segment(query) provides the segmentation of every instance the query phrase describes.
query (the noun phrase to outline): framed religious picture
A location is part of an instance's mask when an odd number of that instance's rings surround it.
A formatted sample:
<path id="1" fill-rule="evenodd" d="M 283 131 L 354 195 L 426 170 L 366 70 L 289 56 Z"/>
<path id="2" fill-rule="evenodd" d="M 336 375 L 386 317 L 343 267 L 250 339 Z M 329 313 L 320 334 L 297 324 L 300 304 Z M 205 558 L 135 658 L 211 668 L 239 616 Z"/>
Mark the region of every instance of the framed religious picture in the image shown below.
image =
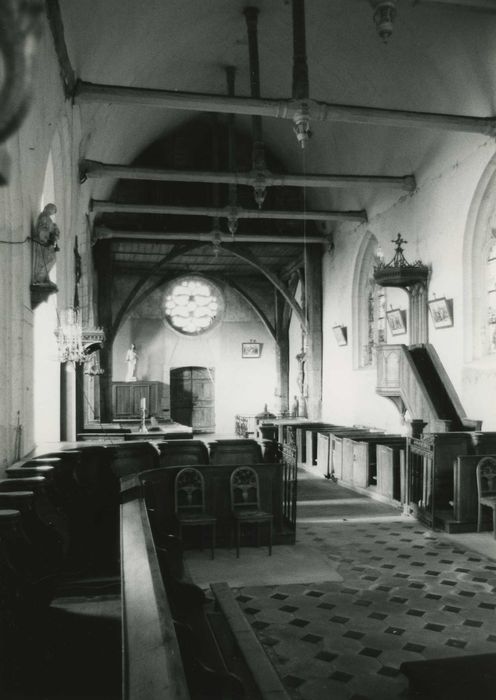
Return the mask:
<path id="1" fill-rule="evenodd" d="M 255 359 L 261 357 L 262 348 L 262 344 L 254 341 L 248 342 L 242 342 L 242 359 Z"/>
<path id="2" fill-rule="evenodd" d="M 430 311 L 433 322 L 435 328 L 441 328 L 453 326 L 453 300 L 442 297 L 443 298 L 438 298 L 428 301 Z"/>
<path id="3" fill-rule="evenodd" d="M 386 314 L 389 328 L 393 336 L 404 334 L 406 333 L 406 312 L 403 310 L 398 308 L 389 310 Z"/>
<path id="4" fill-rule="evenodd" d="M 336 339 L 337 344 L 340 346 L 347 346 L 347 327 L 339 325 L 335 325 L 332 329 Z"/>

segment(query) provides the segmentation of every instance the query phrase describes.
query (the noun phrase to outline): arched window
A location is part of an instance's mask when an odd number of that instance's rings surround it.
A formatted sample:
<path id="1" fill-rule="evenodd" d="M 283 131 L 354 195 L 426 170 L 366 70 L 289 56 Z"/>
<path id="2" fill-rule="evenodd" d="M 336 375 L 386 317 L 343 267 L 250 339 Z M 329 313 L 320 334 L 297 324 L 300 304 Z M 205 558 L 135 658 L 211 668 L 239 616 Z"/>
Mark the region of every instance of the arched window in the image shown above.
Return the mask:
<path id="1" fill-rule="evenodd" d="M 386 342 L 386 298 L 385 289 L 376 284 L 373 277 L 374 267 L 377 261 L 377 239 L 370 232 L 365 236 L 357 256 L 353 286 L 353 328 L 354 362 L 355 368 L 373 367 L 375 363 L 375 349 L 377 345 Z"/>
<path id="2" fill-rule="evenodd" d="M 488 353 L 496 353 L 496 231 L 493 231 L 489 245 L 486 260 L 486 283 L 487 325 Z"/>

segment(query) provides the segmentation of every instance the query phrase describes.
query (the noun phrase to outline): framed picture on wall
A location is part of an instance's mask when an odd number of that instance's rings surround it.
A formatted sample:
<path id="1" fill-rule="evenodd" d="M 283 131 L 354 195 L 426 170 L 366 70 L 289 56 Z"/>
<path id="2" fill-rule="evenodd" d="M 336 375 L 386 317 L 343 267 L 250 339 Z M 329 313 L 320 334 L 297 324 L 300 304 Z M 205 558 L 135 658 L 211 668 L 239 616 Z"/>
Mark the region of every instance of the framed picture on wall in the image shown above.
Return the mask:
<path id="1" fill-rule="evenodd" d="M 443 298 L 438 298 L 428 301 L 430 311 L 433 322 L 435 328 L 441 328 L 453 326 L 453 300 L 442 297 Z"/>
<path id="2" fill-rule="evenodd" d="M 332 329 L 338 345 L 341 346 L 347 346 L 347 327 L 339 325 L 335 325 Z"/>
<path id="3" fill-rule="evenodd" d="M 388 310 L 386 314 L 389 328 L 393 336 L 404 334 L 406 333 L 406 312 L 400 308 Z"/>
<path id="4" fill-rule="evenodd" d="M 241 355 L 243 359 L 253 359 L 260 358 L 262 350 L 262 343 L 252 341 L 248 342 L 243 342 Z"/>

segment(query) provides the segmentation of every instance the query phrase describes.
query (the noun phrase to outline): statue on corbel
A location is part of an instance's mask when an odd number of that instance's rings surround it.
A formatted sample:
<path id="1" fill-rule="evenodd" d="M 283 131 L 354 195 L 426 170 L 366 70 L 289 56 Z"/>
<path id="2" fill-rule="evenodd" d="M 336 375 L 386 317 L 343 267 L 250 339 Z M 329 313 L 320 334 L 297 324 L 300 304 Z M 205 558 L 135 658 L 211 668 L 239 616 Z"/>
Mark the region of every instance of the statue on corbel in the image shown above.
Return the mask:
<path id="1" fill-rule="evenodd" d="M 32 275 L 30 288 L 31 294 L 31 305 L 33 309 L 52 294 L 58 291 L 57 285 L 50 279 L 49 274 L 56 261 L 56 254 L 59 250 L 58 241 L 60 237 L 60 231 L 53 218 L 57 211 L 55 204 L 48 203 L 38 217 L 31 237 L 32 249 Z"/>

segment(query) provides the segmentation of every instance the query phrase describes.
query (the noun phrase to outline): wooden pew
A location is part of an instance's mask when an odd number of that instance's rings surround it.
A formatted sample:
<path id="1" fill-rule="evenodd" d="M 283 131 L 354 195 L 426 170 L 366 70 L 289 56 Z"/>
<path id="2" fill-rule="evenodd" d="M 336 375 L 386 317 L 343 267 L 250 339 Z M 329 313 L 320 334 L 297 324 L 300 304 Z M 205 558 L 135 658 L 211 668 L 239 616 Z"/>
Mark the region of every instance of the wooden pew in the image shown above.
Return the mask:
<path id="1" fill-rule="evenodd" d="M 163 441 L 158 443 L 159 455 L 159 467 L 176 466 L 190 466 L 205 465 L 209 463 L 209 455 L 207 446 L 203 441 L 190 439 L 191 440 L 183 440 Z"/>
<path id="2" fill-rule="evenodd" d="M 261 446 L 255 439 L 220 439 L 208 443 L 209 447 L 209 460 L 210 464 L 245 465 L 249 465 L 262 462 L 262 455 Z"/>

